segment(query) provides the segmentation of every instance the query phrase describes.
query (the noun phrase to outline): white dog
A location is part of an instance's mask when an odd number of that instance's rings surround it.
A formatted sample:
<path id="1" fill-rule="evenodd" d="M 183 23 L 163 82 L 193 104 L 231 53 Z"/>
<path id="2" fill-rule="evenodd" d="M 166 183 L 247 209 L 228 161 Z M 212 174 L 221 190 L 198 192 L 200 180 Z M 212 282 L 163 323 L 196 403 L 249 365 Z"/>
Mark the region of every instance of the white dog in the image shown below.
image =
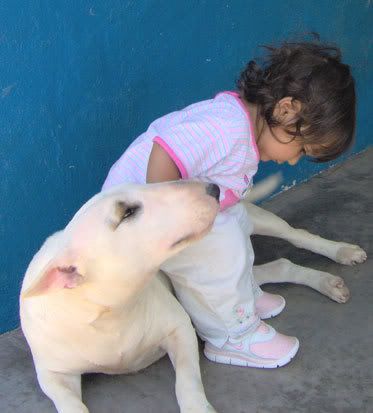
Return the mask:
<path id="1" fill-rule="evenodd" d="M 206 413 L 216 412 L 206 399 L 201 380 L 197 340 L 189 318 L 172 294 L 166 279 L 157 271 L 162 262 L 205 234 L 211 226 L 218 209 L 216 186 L 199 183 L 174 182 L 148 185 L 121 185 L 95 196 L 82 207 L 65 229 L 49 237 L 31 262 L 25 276 L 20 297 L 20 310 L 22 328 L 31 348 L 39 383 L 46 395 L 51 398 L 60 413 L 89 412 L 81 400 L 81 374 L 88 372 L 101 372 L 111 374 L 134 372 L 144 368 L 168 353 L 176 371 L 176 393 L 181 412 Z M 328 241 L 301 230 L 296 230 L 276 216 L 253 205 L 247 204 L 257 234 L 280 236 L 296 245 L 320 253 L 345 264 L 361 263 L 366 257 L 364 251 L 353 245 Z M 254 267 L 254 274 L 260 284 L 267 282 L 295 282 L 307 285 L 339 302 L 347 301 L 349 293 L 342 279 L 327 273 L 299 267 L 286 260 L 278 260 L 272 263 Z"/>
<path id="2" fill-rule="evenodd" d="M 65 229 L 48 238 L 29 266 L 22 287 L 20 305 L 22 329 L 31 348 L 39 384 L 47 396 L 51 398 L 60 413 L 89 412 L 81 400 L 81 374 L 87 372 L 101 372 L 110 374 L 134 372 L 146 367 L 168 353 L 176 371 L 176 393 L 181 412 L 206 413 L 215 411 L 207 401 L 201 381 L 197 340 L 189 317 L 171 293 L 168 284 L 155 275 L 161 263 L 204 235 L 210 229 L 219 207 L 217 186 L 198 183 L 185 183 L 179 182 L 144 186 L 123 185 L 95 196 L 82 207 Z"/>

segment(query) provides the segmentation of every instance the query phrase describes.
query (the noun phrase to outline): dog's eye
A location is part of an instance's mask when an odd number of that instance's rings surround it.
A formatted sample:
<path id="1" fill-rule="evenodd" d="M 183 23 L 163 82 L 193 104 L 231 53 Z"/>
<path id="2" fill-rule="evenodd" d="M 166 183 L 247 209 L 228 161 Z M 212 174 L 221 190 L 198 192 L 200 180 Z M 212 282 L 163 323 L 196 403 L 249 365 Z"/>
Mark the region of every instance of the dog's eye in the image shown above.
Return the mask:
<path id="1" fill-rule="evenodd" d="M 142 210 L 142 203 L 131 203 L 123 201 L 116 201 L 114 204 L 114 212 L 108 222 L 109 225 L 114 232 L 121 224 L 132 220 L 137 217 L 138 213 Z"/>
<path id="2" fill-rule="evenodd" d="M 142 207 L 138 204 L 128 204 L 122 201 L 117 201 L 115 205 L 115 213 L 119 220 L 118 225 L 129 218 L 134 217 L 140 209 Z"/>
<path id="3" fill-rule="evenodd" d="M 138 209 L 137 205 L 136 207 L 128 207 L 125 211 L 123 216 L 122 219 L 123 220 L 135 214 Z"/>

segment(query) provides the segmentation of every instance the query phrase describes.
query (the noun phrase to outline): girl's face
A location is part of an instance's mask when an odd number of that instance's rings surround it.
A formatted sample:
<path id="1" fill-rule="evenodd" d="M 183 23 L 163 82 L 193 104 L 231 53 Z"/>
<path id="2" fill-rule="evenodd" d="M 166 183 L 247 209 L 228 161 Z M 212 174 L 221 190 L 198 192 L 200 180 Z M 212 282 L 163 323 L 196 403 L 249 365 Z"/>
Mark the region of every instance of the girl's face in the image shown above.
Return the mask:
<path id="1" fill-rule="evenodd" d="M 265 161 L 274 161 L 280 164 L 286 162 L 291 165 L 295 165 L 304 154 L 311 155 L 311 150 L 303 145 L 299 139 L 294 139 L 294 137 L 286 132 L 287 128 L 291 127 L 294 123 L 301 108 L 300 102 L 292 99 L 291 97 L 285 97 L 278 102 L 274 110 L 274 117 L 284 126 L 278 126 L 270 128 L 265 121 L 261 118 L 261 125 L 260 132 L 257 131 L 257 144 L 260 156 L 260 160 Z"/>
<path id="2" fill-rule="evenodd" d="M 290 135 L 281 127 L 273 127 L 272 130 L 266 125 L 263 130 L 257 143 L 261 161 L 273 161 L 280 164 L 286 162 L 290 165 L 295 165 L 304 154 L 309 154 L 307 150 L 299 140 Z"/>

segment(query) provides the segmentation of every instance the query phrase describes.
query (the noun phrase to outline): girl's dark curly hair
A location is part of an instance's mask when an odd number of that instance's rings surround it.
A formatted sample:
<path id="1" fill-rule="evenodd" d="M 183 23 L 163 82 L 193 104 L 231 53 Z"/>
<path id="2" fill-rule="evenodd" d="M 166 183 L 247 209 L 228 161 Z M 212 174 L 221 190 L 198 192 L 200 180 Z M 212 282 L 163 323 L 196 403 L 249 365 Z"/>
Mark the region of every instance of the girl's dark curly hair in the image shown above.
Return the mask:
<path id="1" fill-rule="evenodd" d="M 301 110 L 296 121 L 288 133 L 305 145 L 315 145 L 315 150 L 312 154 L 313 160 L 317 162 L 325 162 L 336 158 L 348 149 L 353 142 L 356 119 L 356 101 L 354 81 L 349 66 L 341 62 L 341 52 L 337 47 L 321 43 L 317 40 L 308 42 L 284 42 L 280 47 L 264 46 L 268 53 L 261 66 L 254 61 L 250 61 L 237 82 L 238 88 L 242 97 L 248 102 L 258 105 L 258 114 L 264 118 L 270 128 L 281 124 L 272 116 L 276 105 L 283 97 L 290 97 L 301 102 Z"/>

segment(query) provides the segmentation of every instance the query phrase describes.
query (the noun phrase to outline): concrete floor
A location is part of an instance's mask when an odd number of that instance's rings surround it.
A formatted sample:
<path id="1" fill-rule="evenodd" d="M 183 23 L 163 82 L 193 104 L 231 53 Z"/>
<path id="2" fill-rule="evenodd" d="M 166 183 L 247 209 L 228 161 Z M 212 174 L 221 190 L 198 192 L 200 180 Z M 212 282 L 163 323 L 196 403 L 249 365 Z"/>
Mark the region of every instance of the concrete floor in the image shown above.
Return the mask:
<path id="1" fill-rule="evenodd" d="M 368 262 L 354 267 L 346 267 L 304 250 L 298 250 L 286 242 L 262 237 L 254 237 L 254 243 L 258 264 L 284 256 L 298 264 L 329 272 L 343 277 L 351 290 L 351 300 L 346 304 L 338 304 L 308 288 L 294 285 L 269 285 L 265 289 L 271 292 L 278 292 L 286 298 L 287 306 L 281 315 L 269 322 L 280 331 L 298 336 L 301 343 L 300 351 L 289 365 L 276 370 L 263 370 L 220 365 L 209 362 L 201 354 L 201 368 L 207 396 L 219 413 L 252 413 L 301 412 L 334 413 L 373 412 L 373 259 L 373 184 L 372 180 L 373 148 L 281 195 L 266 203 L 267 208 L 284 218 L 294 226 L 307 229 L 324 237 L 358 244 L 368 252 Z M 136 375 L 122 376 L 88 375 L 83 378 L 83 398 L 92 413 L 110 412 L 161 413 L 174 413 L 178 411 L 174 390 L 174 374 L 170 361 L 165 358 Z M 17 330 L 0 337 L 0 413 L 41 413 L 54 412 L 53 404 L 41 393 L 37 383 L 30 354 L 21 332 Z"/>

